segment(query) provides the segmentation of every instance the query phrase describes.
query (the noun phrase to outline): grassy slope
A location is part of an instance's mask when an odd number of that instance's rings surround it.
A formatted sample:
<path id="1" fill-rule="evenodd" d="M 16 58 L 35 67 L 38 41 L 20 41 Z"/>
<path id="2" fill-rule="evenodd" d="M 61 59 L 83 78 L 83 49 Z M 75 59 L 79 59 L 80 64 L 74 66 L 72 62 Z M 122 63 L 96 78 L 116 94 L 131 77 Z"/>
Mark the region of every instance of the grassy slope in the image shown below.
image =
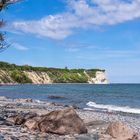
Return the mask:
<path id="1" fill-rule="evenodd" d="M 11 82 L 7 80 L 6 79 L 6 74 L 3 78 L 1 75 L 2 75 L 1 72 L 2 70 L 7 73 L 7 75 L 9 75 L 13 81 L 20 83 L 32 83 L 31 79 L 28 78 L 23 71 L 33 71 L 38 73 L 41 72 L 46 72 L 54 83 L 87 83 L 88 79 L 89 78 L 85 75 L 84 71 L 86 71 L 90 77 L 95 77 L 96 71 L 103 71 L 105 70 L 95 69 L 86 70 L 84 69 L 67 69 L 53 68 L 39 67 L 25 66 L 19 66 L 14 64 L 10 64 L 6 62 L 0 62 L 0 77 L 1 79 L 4 78 L 6 83 Z"/>

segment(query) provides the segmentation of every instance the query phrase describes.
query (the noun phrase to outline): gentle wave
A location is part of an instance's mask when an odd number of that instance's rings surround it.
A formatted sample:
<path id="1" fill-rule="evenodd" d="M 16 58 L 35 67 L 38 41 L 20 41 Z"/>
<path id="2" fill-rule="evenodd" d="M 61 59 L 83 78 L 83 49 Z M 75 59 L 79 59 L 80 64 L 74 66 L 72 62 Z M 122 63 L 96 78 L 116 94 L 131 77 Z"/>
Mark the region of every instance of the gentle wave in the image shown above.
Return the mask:
<path id="1" fill-rule="evenodd" d="M 99 104 L 94 103 L 96 102 L 91 102 L 91 101 L 87 103 L 87 106 L 92 107 L 98 109 L 104 109 L 110 111 L 122 112 L 127 113 L 131 113 L 140 114 L 140 109 L 136 108 L 131 108 L 127 106 L 122 107 L 122 106 L 109 105 Z M 92 110 L 92 108 L 84 108 L 87 110 Z"/>

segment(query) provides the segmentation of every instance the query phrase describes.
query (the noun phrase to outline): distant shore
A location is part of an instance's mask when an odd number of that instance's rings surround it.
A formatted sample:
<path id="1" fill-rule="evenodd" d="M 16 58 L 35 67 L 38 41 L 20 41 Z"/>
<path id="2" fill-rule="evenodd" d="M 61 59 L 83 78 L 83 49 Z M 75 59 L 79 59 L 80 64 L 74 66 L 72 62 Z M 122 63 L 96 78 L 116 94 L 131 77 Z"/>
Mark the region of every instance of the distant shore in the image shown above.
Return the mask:
<path id="1" fill-rule="evenodd" d="M 2 124 L 4 119 L 12 114 L 21 113 L 25 114 L 23 113 L 31 112 L 36 113 L 40 115 L 46 114 L 51 111 L 64 109 L 72 106 L 65 105 L 61 104 L 46 102 L 48 101 L 44 102 L 38 100 L 26 99 L 12 99 L 4 97 L 0 97 L 0 119 L 1 117 L 0 125 L 1 135 L 7 138 L 13 136 L 14 134 L 16 138 L 22 138 L 19 140 L 23 140 L 21 139 L 26 136 L 27 139 L 32 139 L 36 137 L 40 137 L 37 139 L 41 139 L 42 137 L 46 136 L 50 139 L 55 139 L 59 136 L 50 134 L 42 134 L 38 132 L 29 131 L 27 128 L 23 128 L 18 126 L 10 126 L 6 124 Z M 78 114 L 84 121 L 87 125 L 88 130 L 88 134 L 82 135 L 78 135 L 68 136 L 73 138 L 78 137 L 91 137 L 91 138 L 97 134 L 103 133 L 106 129 L 109 123 L 113 121 L 121 121 L 125 123 L 133 129 L 140 137 L 140 116 L 131 114 L 115 113 L 91 111 L 84 110 L 79 108 L 75 106 L 73 106 Z M 59 135 L 60 140 L 62 138 L 67 138 L 67 136 L 60 136 Z M 17 133 L 14 132 L 17 131 Z"/>
<path id="2" fill-rule="evenodd" d="M 102 84 L 97 84 L 91 83 L 93 84 L 89 83 L 50 83 L 44 84 L 40 83 L 42 84 L 29 83 L 0 83 L 0 86 L 6 86 L 19 85 L 46 85 L 59 84 L 57 85 L 62 84 L 81 84 L 94 85 L 108 85 L 113 83 L 104 84 L 100 83 Z"/>
<path id="3" fill-rule="evenodd" d="M 109 83 L 107 79 L 105 70 L 99 69 L 76 69 L 60 68 L 56 68 L 38 67 L 33 67 L 28 65 L 20 66 L 15 64 L 11 64 L 6 62 L 0 62 L 0 83 L 27 83 L 42 84 L 61 83 L 82 83 L 103 84 L 107 84 Z"/>

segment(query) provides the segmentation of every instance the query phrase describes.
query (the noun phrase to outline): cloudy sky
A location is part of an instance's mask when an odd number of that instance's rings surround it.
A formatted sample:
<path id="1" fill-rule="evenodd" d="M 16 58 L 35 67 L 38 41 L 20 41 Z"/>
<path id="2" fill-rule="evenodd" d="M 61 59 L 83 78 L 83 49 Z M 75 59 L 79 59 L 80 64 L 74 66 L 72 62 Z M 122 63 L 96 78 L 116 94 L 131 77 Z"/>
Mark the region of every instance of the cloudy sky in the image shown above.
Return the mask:
<path id="1" fill-rule="evenodd" d="M 140 83 L 140 7 L 140 0 L 24 0 L 22 2 L 12 5 L 0 13 L 1 17 L 6 20 L 7 24 L 4 30 L 7 32 L 7 40 L 12 46 L 0 54 L 0 60 L 18 64 L 29 64 L 35 66 L 57 67 L 80 68 L 98 68 L 105 69 L 110 82 L 117 83 Z"/>

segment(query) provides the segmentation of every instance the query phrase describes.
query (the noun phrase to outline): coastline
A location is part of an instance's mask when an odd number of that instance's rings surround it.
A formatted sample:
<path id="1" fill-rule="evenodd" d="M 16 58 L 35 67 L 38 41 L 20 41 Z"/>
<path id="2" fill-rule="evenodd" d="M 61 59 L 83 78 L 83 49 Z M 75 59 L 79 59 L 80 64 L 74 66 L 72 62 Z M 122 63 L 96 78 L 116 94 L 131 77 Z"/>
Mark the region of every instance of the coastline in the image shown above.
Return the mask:
<path id="1" fill-rule="evenodd" d="M 30 113 L 28 112 L 36 113 L 40 115 L 43 115 L 55 110 L 60 110 L 68 108 L 73 106 L 71 106 L 43 101 L 28 99 L 12 99 L 4 97 L 0 97 L 0 119 L 1 117 L 0 126 L 1 133 L 0 135 L 6 137 L 4 138 L 8 138 L 14 136 L 20 139 L 20 140 L 24 139 L 26 135 L 26 140 L 30 139 L 45 140 L 46 137 L 51 140 L 71 139 L 73 140 L 76 138 L 82 138 L 80 139 L 88 138 L 92 138 L 97 136 L 97 134 L 102 134 L 107 128 L 110 122 L 115 121 L 120 121 L 125 123 L 130 127 L 140 136 L 140 115 L 138 115 L 127 113 L 115 113 L 105 112 L 95 111 L 91 111 L 80 109 L 74 106 L 73 108 L 75 109 L 77 113 L 84 121 L 86 125 L 88 130 L 88 134 L 76 135 L 70 135 L 62 136 L 54 134 L 43 134 L 39 132 L 37 132 L 31 131 L 24 127 L 18 126 L 9 126 L 5 124 L 3 125 L 2 117 L 4 119 L 6 116 L 17 113 Z M 18 134 L 14 132 L 18 130 Z"/>
<path id="2" fill-rule="evenodd" d="M 19 85 L 54 85 L 59 84 L 57 85 L 62 84 L 81 84 L 94 85 L 109 85 L 114 83 L 106 83 L 108 84 L 100 83 L 97 84 L 93 83 L 87 83 L 89 82 L 85 83 L 72 83 L 68 82 L 70 83 L 46 83 L 48 84 L 44 83 L 46 84 L 40 83 L 41 84 L 37 83 L 0 83 L 0 86 L 6 86 Z"/>

